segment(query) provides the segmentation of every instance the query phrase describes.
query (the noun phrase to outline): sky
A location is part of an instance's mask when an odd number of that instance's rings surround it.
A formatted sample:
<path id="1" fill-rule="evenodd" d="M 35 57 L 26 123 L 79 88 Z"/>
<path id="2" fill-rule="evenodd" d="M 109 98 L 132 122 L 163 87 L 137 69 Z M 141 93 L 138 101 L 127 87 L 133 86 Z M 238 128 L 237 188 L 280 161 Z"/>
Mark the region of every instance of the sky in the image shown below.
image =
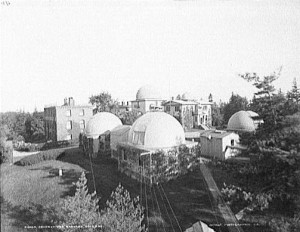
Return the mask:
<path id="1" fill-rule="evenodd" d="M 0 29 L 1 54 L 0 59 L 0 112 L 22 110 L 31 112 L 35 109 L 42 111 L 45 105 L 54 104 L 62 105 L 64 97 L 74 97 L 76 104 L 87 104 L 90 96 L 105 91 L 111 93 L 112 97 L 121 101 L 134 100 L 136 93 L 141 86 L 149 84 L 157 88 L 165 100 L 186 92 L 198 99 L 206 100 L 211 92 L 216 102 L 229 100 L 232 92 L 251 99 L 255 90 L 251 84 L 242 79 L 237 75 L 247 72 L 256 72 L 261 76 L 268 75 L 282 68 L 281 77 L 273 84 L 284 92 L 290 90 L 295 77 L 300 88 L 300 1 L 292 0 L 288 1 L 248 0 L 243 1 L 231 0 L 200 1 L 196 0 L 106 0 L 99 1 L 84 0 L 36 0 L 18 1 L 10 0 L 10 6 L 1 6 Z"/>

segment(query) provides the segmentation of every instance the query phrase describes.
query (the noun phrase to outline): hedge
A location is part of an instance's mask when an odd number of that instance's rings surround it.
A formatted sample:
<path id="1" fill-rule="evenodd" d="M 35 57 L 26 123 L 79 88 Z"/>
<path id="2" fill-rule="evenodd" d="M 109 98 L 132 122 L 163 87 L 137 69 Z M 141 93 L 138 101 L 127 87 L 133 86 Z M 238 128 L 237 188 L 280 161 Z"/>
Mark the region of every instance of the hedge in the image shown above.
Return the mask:
<path id="1" fill-rule="evenodd" d="M 65 149 L 61 148 L 57 149 L 55 149 L 44 151 L 39 152 L 39 153 L 28 156 L 23 158 L 16 163 L 18 165 L 23 166 L 27 166 L 39 163 L 43 161 L 50 160 L 55 160 L 65 154 Z"/>

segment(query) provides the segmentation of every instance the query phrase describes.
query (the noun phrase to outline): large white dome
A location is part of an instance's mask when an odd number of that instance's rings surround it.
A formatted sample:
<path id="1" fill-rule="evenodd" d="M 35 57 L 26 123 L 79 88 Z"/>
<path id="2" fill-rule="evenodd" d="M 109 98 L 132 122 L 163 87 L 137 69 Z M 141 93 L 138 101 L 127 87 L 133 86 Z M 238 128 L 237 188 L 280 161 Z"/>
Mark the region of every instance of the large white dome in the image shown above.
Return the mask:
<path id="1" fill-rule="evenodd" d="M 122 123 L 120 119 L 118 117 L 111 113 L 107 112 L 101 112 L 96 114 L 88 121 L 86 129 L 86 136 L 90 138 L 96 138 L 100 135 L 109 130 L 111 130 L 120 125 L 122 125 Z"/>
<path id="2" fill-rule="evenodd" d="M 227 130 L 240 131 L 245 131 L 250 132 L 255 131 L 256 127 L 254 120 L 252 117 L 258 117 L 258 114 L 252 111 L 239 111 L 231 116 L 228 122 Z"/>
<path id="3" fill-rule="evenodd" d="M 147 149 L 159 149 L 172 147 L 180 145 L 185 143 L 185 136 L 184 131 L 180 123 L 172 116 L 166 113 L 162 112 L 148 112 L 136 120 L 132 126 L 129 132 L 128 139 L 129 144 L 141 147 Z"/>
<path id="4" fill-rule="evenodd" d="M 150 85 L 144 85 L 146 86 L 142 86 L 138 91 L 136 95 L 136 100 L 155 99 L 161 99 L 161 96 L 158 90 L 152 86 Z"/>

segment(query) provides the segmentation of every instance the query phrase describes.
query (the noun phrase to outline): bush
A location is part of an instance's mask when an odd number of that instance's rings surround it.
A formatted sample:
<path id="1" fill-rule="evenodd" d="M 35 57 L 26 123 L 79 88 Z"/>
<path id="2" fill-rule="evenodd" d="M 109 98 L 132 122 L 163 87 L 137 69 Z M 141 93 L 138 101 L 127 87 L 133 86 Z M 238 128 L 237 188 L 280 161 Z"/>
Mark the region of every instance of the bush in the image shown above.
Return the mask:
<path id="1" fill-rule="evenodd" d="M 67 147 L 73 144 L 68 141 L 59 141 L 55 142 L 51 141 L 50 142 L 46 142 L 41 148 L 40 150 L 47 150 L 55 148 L 60 148 Z"/>
<path id="2" fill-rule="evenodd" d="M 42 151 L 36 154 L 35 154 L 25 157 L 19 161 L 18 160 L 17 165 L 23 166 L 27 166 L 42 162 L 42 161 L 49 160 L 55 160 L 64 155 L 64 153 L 65 149 L 54 149 L 52 150 Z"/>

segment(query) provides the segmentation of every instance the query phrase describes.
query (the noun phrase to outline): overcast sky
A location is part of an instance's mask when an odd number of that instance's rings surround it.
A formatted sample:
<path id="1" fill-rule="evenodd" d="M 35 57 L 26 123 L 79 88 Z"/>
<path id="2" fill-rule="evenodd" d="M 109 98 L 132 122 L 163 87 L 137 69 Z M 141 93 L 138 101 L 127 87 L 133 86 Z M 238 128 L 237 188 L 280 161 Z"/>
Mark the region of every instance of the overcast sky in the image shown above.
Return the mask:
<path id="1" fill-rule="evenodd" d="M 140 86 L 150 84 L 158 88 L 165 99 L 180 93 L 189 92 L 197 98 L 205 100 L 211 92 L 215 100 L 228 101 L 232 92 L 251 98 L 255 90 L 250 84 L 238 77 L 238 73 L 255 72 L 261 75 L 267 75 L 282 67 L 281 77 L 275 84 L 284 91 L 291 89 L 293 78 L 297 78 L 300 87 L 300 1 L 241 1 L 213 1 L 131 0 L 79 1 L 64 0 L 16 1 L 10 0 L 11 6 L 1 6 L 1 24 L 0 29 L 1 51 L 0 82 L 1 98 L 1 111 L 12 111 L 22 109 L 26 111 L 43 110 L 44 105 L 54 103 L 61 105 L 65 97 L 73 96 L 76 103 L 88 103 L 89 96 L 105 91 L 110 92 L 114 98 L 127 101 L 134 100 L 136 93 Z"/>

